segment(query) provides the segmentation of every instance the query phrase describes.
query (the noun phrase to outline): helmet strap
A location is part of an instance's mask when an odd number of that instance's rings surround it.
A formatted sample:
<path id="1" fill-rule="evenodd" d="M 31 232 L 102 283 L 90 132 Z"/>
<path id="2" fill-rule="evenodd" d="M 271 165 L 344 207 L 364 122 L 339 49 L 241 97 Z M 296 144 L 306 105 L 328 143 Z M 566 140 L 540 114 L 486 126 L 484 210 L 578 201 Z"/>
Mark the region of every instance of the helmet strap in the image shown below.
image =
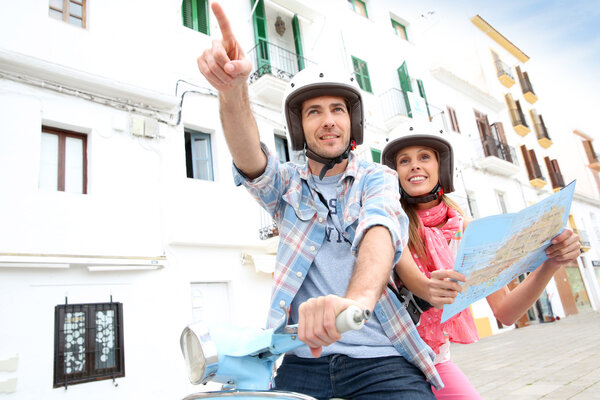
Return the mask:
<path id="1" fill-rule="evenodd" d="M 439 182 L 436 185 L 429 194 L 421 196 L 411 196 L 405 191 L 401 187 L 400 190 L 401 194 L 401 198 L 408 204 L 414 204 L 427 203 L 435 200 L 441 197 L 444 193 L 443 189 Z"/>
<path id="2" fill-rule="evenodd" d="M 317 154 L 307 147 L 305 143 L 305 153 L 306 157 L 315 161 L 319 163 L 324 164 L 319 174 L 319 179 L 322 180 L 326 173 L 336 165 L 342 162 L 348 158 L 350 151 L 354 149 L 356 145 L 354 140 L 351 141 L 348 146 L 344 152 L 338 156 L 332 159 L 323 157 Z"/>

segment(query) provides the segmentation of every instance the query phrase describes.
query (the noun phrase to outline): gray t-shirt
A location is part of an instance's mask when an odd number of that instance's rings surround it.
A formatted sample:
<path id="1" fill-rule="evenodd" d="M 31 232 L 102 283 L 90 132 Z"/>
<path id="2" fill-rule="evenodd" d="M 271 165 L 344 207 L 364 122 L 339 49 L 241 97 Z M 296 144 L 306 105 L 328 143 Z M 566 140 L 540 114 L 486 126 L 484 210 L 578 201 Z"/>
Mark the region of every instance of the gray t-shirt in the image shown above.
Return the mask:
<path id="1" fill-rule="evenodd" d="M 342 234 L 342 225 L 339 219 L 343 211 L 337 206 L 337 194 L 338 184 L 343 174 L 327 177 L 321 181 L 315 176 L 315 186 L 322 196 L 315 202 L 320 211 L 328 209 L 327 225 L 325 241 L 319 250 L 300 288 L 291 305 L 290 323 L 298 323 L 298 306 L 310 298 L 331 294 L 343 297 L 346 292 L 353 270 L 355 259 L 351 252 L 351 244 Z M 323 356 L 334 354 L 342 354 L 355 358 L 364 358 L 394 356 L 400 355 L 383 330 L 379 321 L 373 312 L 371 318 L 361 330 L 343 333 L 341 340 L 329 346 L 323 348 Z M 312 357 L 308 346 L 303 346 L 287 353 L 306 358 Z"/>

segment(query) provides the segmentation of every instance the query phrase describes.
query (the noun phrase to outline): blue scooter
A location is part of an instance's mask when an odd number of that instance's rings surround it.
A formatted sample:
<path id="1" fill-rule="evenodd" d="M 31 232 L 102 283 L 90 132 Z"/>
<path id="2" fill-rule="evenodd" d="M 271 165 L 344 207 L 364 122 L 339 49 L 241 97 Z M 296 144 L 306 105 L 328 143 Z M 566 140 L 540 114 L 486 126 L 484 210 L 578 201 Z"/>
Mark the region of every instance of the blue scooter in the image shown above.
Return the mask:
<path id="1" fill-rule="evenodd" d="M 250 399 L 255 400 L 271 399 L 284 400 L 317 400 L 310 396 L 292 392 L 270 391 L 271 378 L 276 360 L 286 352 L 303 345 L 297 336 L 297 325 L 287 325 L 287 311 L 280 322 L 272 329 L 258 329 L 221 325 L 208 326 L 201 322 L 193 323 L 187 326 L 182 333 L 180 340 L 181 347 L 186 364 L 189 378 L 192 384 L 204 384 L 211 381 L 223 384 L 222 391 L 201 392 L 187 396 L 183 400 L 234 398 L 238 400 Z M 341 333 L 361 328 L 371 315 L 370 310 L 362 310 L 355 306 L 351 306 L 336 317 L 336 329 Z"/>

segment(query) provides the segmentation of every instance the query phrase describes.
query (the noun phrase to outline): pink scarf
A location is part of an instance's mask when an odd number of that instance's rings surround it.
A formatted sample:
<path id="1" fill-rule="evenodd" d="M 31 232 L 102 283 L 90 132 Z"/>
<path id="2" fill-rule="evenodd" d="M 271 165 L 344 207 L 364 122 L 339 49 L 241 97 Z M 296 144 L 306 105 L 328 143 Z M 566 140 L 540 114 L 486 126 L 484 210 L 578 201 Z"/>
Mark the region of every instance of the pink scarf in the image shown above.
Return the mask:
<path id="1" fill-rule="evenodd" d="M 443 269 L 451 269 L 454 264 L 454 256 L 449 246 L 449 240 L 460 240 L 462 234 L 461 230 L 463 217 L 456 210 L 447 206 L 443 201 L 439 204 L 432 208 L 424 210 L 416 210 L 421 222 L 419 232 L 425 246 L 427 258 L 426 260 L 419 259 L 417 255 L 412 251 L 413 257 L 423 273 L 429 278 L 432 271 Z M 438 354 L 440 347 L 448 340 L 458 343 L 472 343 L 479 339 L 471 311 L 467 308 L 441 325 L 442 310 L 432 308 L 421 315 L 420 324 L 417 328 L 422 339 Z M 444 225 L 439 228 L 435 227 L 445 221 Z"/>

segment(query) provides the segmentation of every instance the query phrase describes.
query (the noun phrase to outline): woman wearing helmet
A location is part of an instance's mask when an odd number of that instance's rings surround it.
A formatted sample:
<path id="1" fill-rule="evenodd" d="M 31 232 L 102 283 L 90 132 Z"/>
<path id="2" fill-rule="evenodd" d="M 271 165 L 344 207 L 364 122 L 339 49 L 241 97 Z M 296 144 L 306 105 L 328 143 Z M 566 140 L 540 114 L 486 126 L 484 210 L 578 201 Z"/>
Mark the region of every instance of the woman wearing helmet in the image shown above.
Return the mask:
<path id="1" fill-rule="evenodd" d="M 464 281 L 464 276 L 453 271 L 445 278 L 438 274 L 440 270 L 451 269 L 454 263 L 463 230 L 467 227 L 470 220 L 455 202 L 445 195 L 453 191 L 453 153 L 451 144 L 439 134 L 415 134 L 411 132 L 388 142 L 382 153 L 382 163 L 397 171 L 400 187 L 401 203 L 409 218 L 409 247 L 413 257 L 422 272 L 431 279 L 432 285 L 438 279 L 447 280 L 451 278 Z M 421 322 L 417 329 L 424 340 L 436 353 L 434 363 L 445 385 L 443 389 L 434 391 L 437 399 L 480 399 L 479 394 L 458 367 L 450 359 L 449 342 L 470 343 L 479 340 L 471 312 L 466 309 L 441 325 L 441 310 L 432 308 L 421 315 Z M 566 228 L 562 233 L 553 239 L 553 244 L 547 251 L 549 259 L 527 277 L 525 281 L 512 291 L 505 287 L 486 298 L 496 318 L 506 325 L 512 325 L 536 301 L 553 275 L 564 263 L 577 258 L 579 251 L 578 236 Z M 453 293 L 449 292 L 449 297 L 454 297 Z"/>

